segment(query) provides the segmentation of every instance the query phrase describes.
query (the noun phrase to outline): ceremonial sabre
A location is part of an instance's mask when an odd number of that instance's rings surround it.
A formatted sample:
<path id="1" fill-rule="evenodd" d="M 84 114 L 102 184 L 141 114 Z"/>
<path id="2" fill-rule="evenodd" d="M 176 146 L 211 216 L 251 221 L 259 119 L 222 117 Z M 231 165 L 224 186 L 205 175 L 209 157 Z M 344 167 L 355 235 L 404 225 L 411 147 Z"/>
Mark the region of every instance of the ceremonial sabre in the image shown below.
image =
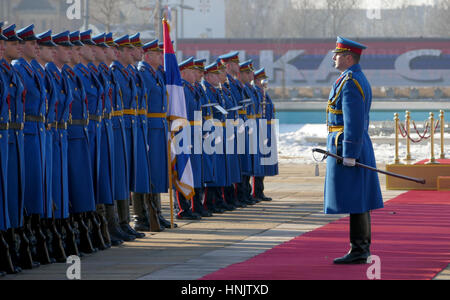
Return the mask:
<path id="1" fill-rule="evenodd" d="M 389 176 L 398 178 L 404 180 L 415 182 L 421 184 L 426 184 L 426 180 L 425 179 L 421 179 L 405 176 L 398 174 L 385 171 L 374 168 L 360 163 L 356 162 L 356 166 L 359 167 L 374 171 Z M 339 161 L 343 161 L 345 159 L 342 157 L 334 154 L 324 150 L 316 148 L 315 148 L 311 151 L 320 153 L 324 155 L 324 159 L 325 159 L 329 156 L 334 158 Z"/>

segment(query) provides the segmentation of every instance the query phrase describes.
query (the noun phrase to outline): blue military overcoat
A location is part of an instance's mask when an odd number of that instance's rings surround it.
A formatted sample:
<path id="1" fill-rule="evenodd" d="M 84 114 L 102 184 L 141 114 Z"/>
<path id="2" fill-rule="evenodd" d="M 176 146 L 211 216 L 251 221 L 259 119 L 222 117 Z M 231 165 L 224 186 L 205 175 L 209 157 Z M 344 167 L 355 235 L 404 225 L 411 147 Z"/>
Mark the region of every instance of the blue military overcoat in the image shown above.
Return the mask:
<path id="1" fill-rule="evenodd" d="M 202 122 L 198 120 L 195 120 L 195 112 L 201 112 L 201 103 L 199 98 L 193 85 L 183 79 L 182 81 L 184 89 L 185 97 L 187 118 L 190 125 L 191 138 L 189 142 L 192 147 L 190 147 L 190 160 L 193 174 L 193 178 L 194 188 L 203 188 L 202 159 L 202 152 L 196 154 L 195 151 L 196 145 L 202 144 Z"/>
<path id="2" fill-rule="evenodd" d="M 138 69 L 144 81 L 148 95 L 148 131 L 149 153 L 151 169 L 150 176 L 152 187 L 151 194 L 167 193 L 169 188 L 168 165 L 168 127 L 167 116 L 168 104 L 165 80 L 160 72 L 153 69 L 148 63 L 141 61 L 138 65 Z"/>
<path id="3" fill-rule="evenodd" d="M 266 141 L 261 142 L 266 145 L 267 149 L 277 151 L 277 140 L 275 128 L 275 108 L 269 94 L 267 93 L 259 87 L 255 86 L 256 91 L 260 96 L 262 100 L 261 103 L 262 119 L 264 119 L 267 125 L 267 137 L 261 136 L 261 138 L 266 138 Z M 268 158 L 274 154 L 274 161 L 277 161 L 273 164 L 265 164 L 262 166 L 264 170 L 264 176 L 275 176 L 279 174 L 278 165 L 278 153 L 261 154 L 261 158 Z"/>
<path id="4" fill-rule="evenodd" d="M 235 109 L 234 111 L 228 111 L 228 114 L 226 118 L 228 123 L 225 129 L 224 139 L 226 142 L 225 149 L 227 165 L 227 186 L 231 186 L 232 184 L 239 183 L 242 181 L 240 161 L 237 150 L 237 144 L 238 140 L 237 135 L 238 126 L 236 126 L 239 122 L 239 117 L 238 113 Z M 219 90 L 222 101 L 222 104 L 225 109 L 228 110 L 235 108 L 238 106 L 235 101 L 230 90 L 224 86 Z"/>
<path id="5" fill-rule="evenodd" d="M 127 171 L 128 187 L 130 191 L 135 191 L 137 160 L 136 161 L 137 154 L 137 150 L 136 146 L 137 142 L 137 106 L 136 95 L 137 95 L 135 83 L 133 78 L 129 71 L 118 61 L 114 61 L 111 65 L 111 70 L 115 77 L 117 85 L 120 88 L 119 93 L 120 100 L 123 106 L 123 116 L 125 133 L 127 160 Z M 121 200 L 129 199 L 129 195 L 127 198 Z"/>
<path id="6" fill-rule="evenodd" d="M 241 171 L 242 175 L 251 176 L 253 171 L 252 164 L 252 158 L 249 152 L 249 137 L 248 133 L 249 129 L 246 127 L 244 132 L 239 134 L 245 134 L 245 149 L 239 153 L 239 156 L 241 164 Z M 239 81 L 235 79 L 231 76 L 227 74 L 228 81 L 225 85 L 231 92 L 235 100 L 237 105 L 242 105 L 240 102 L 249 98 L 249 95 L 244 94 L 245 86 Z M 242 109 L 238 112 L 239 118 L 243 124 L 247 121 L 248 109 Z M 238 128 L 239 132 L 243 129 Z"/>
<path id="7" fill-rule="evenodd" d="M 103 103 L 103 107 L 101 127 L 100 160 L 99 187 L 99 194 L 98 203 L 103 204 L 112 205 L 114 200 L 114 191 L 115 187 L 114 182 L 114 134 L 112 120 L 113 94 L 114 84 L 108 67 L 103 63 L 97 68 L 90 64 L 91 71 L 93 71 L 97 74 L 99 79 L 103 86 L 104 92 Z"/>
<path id="8" fill-rule="evenodd" d="M 36 60 L 32 60 L 30 63 L 41 80 L 43 86 L 45 87 L 46 97 L 45 129 L 45 165 L 44 172 L 45 176 L 44 205 L 45 212 L 44 213 L 43 218 L 53 218 L 53 199 L 52 194 L 53 184 L 52 180 L 53 160 L 53 136 L 50 124 L 55 121 L 54 104 L 55 106 L 57 95 L 53 80 L 46 71 Z"/>
<path id="9" fill-rule="evenodd" d="M 73 100 L 72 91 L 66 76 L 64 76 L 53 62 L 46 63 L 46 71 L 52 76 L 56 91 L 58 96 L 54 107 L 55 115 L 55 122 L 57 122 L 57 126 L 52 126 L 53 142 L 52 186 L 52 195 L 55 206 L 54 215 L 56 219 L 67 219 L 69 216 L 69 192 L 68 169 L 68 141 L 67 122 L 69 121 L 70 107 Z"/>
<path id="10" fill-rule="evenodd" d="M 8 135 L 9 117 L 10 111 L 9 107 L 10 97 L 8 87 L 9 82 L 7 81 L 7 77 L 3 75 L 3 72 L 0 72 L 0 231 L 5 231 L 11 227 L 10 223 L 8 206 L 7 195 L 7 172 L 8 150 Z"/>
<path id="11" fill-rule="evenodd" d="M 206 152 L 203 146 L 202 155 L 202 162 L 203 186 L 208 183 L 212 183 L 216 181 L 215 160 L 215 154 L 211 154 Z M 197 93 L 199 97 L 201 106 L 210 104 L 210 101 L 202 85 L 198 82 L 196 82 L 195 87 Z M 202 111 L 202 128 L 205 129 L 205 122 L 213 118 L 213 114 L 212 107 L 203 107 L 201 111 Z M 210 133 L 210 131 L 202 130 L 203 137 L 202 139 L 202 143 Z"/>
<path id="12" fill-rule="evenodd" d="M 71 213 L 81 213 L 95 211 L 94 187 L 92 167 L 89 145 L 88 128 L 88 115 L 87 98 L 81 80 L 69 66 L 65 65 L 63 68 L 63 73 L 70 83 L 73 97 L 73 101 L 70 106 L 71 118 L 69 122 L 68 133 L 68 168 L 69 190 L 69 197 L 71 208 Z"/>
<path id="13" fill-rule="evenodd" d="M 136 123 L 136 175 L 134 192 L 142 194 L 146 194 L 150 193 L 150 165 L 148 135 L 148 130 L 147 109 L 148 93 L 142 75 L 135 66 L 129 65 L 127 69 L 132 76 L 133 77 L 136 90 L 137 112 Z"/>
<path id="14" fill-rule="evenodd" d="M 329 132 L 327 143 L 328 151 L 346 158 L 355 158 L 359 162 L 369 166 L 376 167 L 376 163 L 372 143 L 368 133 L 369 123 L 369 116 L 372 99 L 371 87 L 361 69 L 360 65 L 356 64 L 344 72 L 336 82 L 330 94 L 327 112 L 327 116 Z M 345 213 L 354 214 L 363 213 L 384 207 L 377 173 L 366 169 L 355 167 L 347 167 L 333 158 L 328 157 L 325 184 L 325 194 L 324 213 L 329 214 L 341 214 Z"/>
<path id="15" fill-rule="evenodd" d="M 24 101 L 26 120 L 25 118 L 24 135 L 25 167 L 25 208 L 28 215 L 34 214 L 43 215 L 45 211 L 45 134 L 46 97 L 46 93 L 44 84 L 35 70 L 25 59 L 21 58 L 12 62 L 13 67 L 16 69 L 22 79 L 26 92 L 25 103 Z"/>
<path id="16" fill-rule="evenodd" d="M 78 64 L 74 67 L 74 71 L 81 80 L 85 92 L 87 97 L 87 101 L 89 116 L 88 134 L 89 138 L 89 144 L 94 184 L 94 194 L 96 203 L 99 203 L 100 191 L 99 193 L 100 171 L 100 154 L 101 132 L 101 121 L 103 106 L 103 102 L 104 92 L 103 87 L 94 71 L 82 64 Z"/>
<path id="17" fill-rule="evenodd" d="M 3 74 L 7 85 L 10 99 L 9 100 L 10 109 L 11 113 L 9 122 L 8 139 L 8 155 L 7 170 L 8 186 L 7 190 L 8 208 L 10 222 L 11 228 L 17 228 L 23 226 L 24 192 L 25 194 L 25 169 L 24 146 L 24 135 L 23 131 L 24 121 L 24 107 L 25 91 L 21 80 L 17 73 L 6 60 L 0 60 L 0 70 Z"/>
<path id="18" fill-rule="evenodd" d="M 213 146 L 216 150 L 215 157 L 215 163 L 216 181 L 206 186 L 213 187 L 225 187 L 230 185 L 227 181 L 228 176 L 227 173 L 227 164 L 225 150 L 225 125 L 226 117 L 220 112 L 216 108 L 212 108 L 214 124 L 214 129 L 212 137 L 215 139 L 210 143 L 206 140 L 205 144 Z M 203 83 L 206 89 L 206 94 L 211 103 L 216 103 L 223 107 L 223 104 L 220 98 L 220 92 L 215 88 L 211 84 L 205 80 Z"/>

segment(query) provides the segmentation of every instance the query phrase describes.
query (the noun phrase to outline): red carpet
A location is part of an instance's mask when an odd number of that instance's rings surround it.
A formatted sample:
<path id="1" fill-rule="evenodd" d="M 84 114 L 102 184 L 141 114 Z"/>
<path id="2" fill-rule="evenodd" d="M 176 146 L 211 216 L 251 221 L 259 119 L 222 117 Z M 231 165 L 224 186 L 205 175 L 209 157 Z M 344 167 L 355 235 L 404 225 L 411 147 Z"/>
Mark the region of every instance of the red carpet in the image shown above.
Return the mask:
<path id="1" fill-rule="evenodd" d="M 450 192 L 422 191 L 410 191 L 386 203 L 386 208 L 372 212 L 372 244 L 371 253 L 380 257 L 381 261 L 381 280 L 388 280 L 396 279 L 424 280 L 433 278 L 450 264 Z M 345 255 L 349 248 L 348 234 L 349 226 L 349 218 L 347 217 L 291 240 L 247 261 L 233 265 L 201 278 L 203 280 L 367 280 L 367 269 L 373 265 L 361 265 L 341 266 L 333 265 L 333 259 Z"/>
<path id="2" fill-rule="evenodd" d="M 437 162 L 440 164 L 448 165 L 450 164 L 450 160 L 448 159 L 436 159 L 436 163 Z M 414 164 L 416 165 L 423 165 L 429 162 L 431 160 L 427 159 L 425 160 L 420 161 L 416 163 Z"/>

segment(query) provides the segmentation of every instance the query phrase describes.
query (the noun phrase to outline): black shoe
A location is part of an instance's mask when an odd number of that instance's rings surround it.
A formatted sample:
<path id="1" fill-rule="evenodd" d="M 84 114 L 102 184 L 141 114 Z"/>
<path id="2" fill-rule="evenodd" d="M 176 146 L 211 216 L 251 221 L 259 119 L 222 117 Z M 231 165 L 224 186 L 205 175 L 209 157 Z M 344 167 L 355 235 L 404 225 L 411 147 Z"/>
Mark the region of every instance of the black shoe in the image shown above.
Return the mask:
<path id="1" fill-rule="evenodd" d="M 31 228 L 34 233 L 34 235 L 36 239 L 36 254 L 34 258 L 34 260 L 38 261 L 41 265 L 45 265 L 54 263 L 57 261 L 50 257 L 49 252 L 47 246 L 47 239 L 42 230 L 40 219 L 40 215 L 32 215 L 31 218 Z"/>
<path id="2" fill-rule="evenodd" d="M 136 218 L 135 221 L 133 228 L 136 231 L 150 232 L 150 224 L 149 226 L 148 222 L 144 222 L 144 221 L 138 218 Z"/>
<path id="3" fill-rule="evenodd" d="M 110 223 L 109 228 L 109 232 L 112 240 L 113 239 L 118 240 L 122 240 L 125 242 L 130 242 L 135 240 L 136 238 L 136 236 L 125 233 L 120 226 L 112 226 Z"/>
<path id="4" fill-rule="evenodd" d="M 334 262 L 334 264 L 367 264 L 370 256 L 370 253 L 360 253 L 350 252 L 350 253 L 343 257 L 335 259 Z"/>
<path id="5" fill-rule="evenodd" d="M 200 214 L 201 217 L 210 218 L 208 217 L 213 217 L 213 214 L 207 210 L 203 209 L 196 211 L 199 215 Z"/>
<path id="6" fill-rule="evenodd" d="M 247 199 L 243 200 L 243 202 L 244 204 L 252 206 L 256 204 L 258 202 L 256 202 L 249 198 L 250 199 Z"/>
<path id="7" fill-rule="evenodd" d="M 213 207 L 211 210 L 213 213 L 222 214 L 225 212 L 225 209 L 217 207 Z"/>
<path id="8" fill-rule="evenodd" d="M 235 209 L 235 207 L 231 205 L 224 203 L 220 206 L 218 207 L 222 209 L 225 211 L 234 211 Z"/>
<path id="9" fill-rule="evenodd" d="M 17 267 L 13 264 L 10 251 L 10 247 L 3 237 L 3 233 L 0 232 L 0 271 L 6 272 L 8 274 L 16 274 L 20 272 L 22 272 L 21 271 L 20 267 Z"/>
<path id="10" fill-rule="evenodd" d="M 52 254 L 51 254 L 58 263 L 66 263 L 67 259 L 67 255 L 66 255 L 61 234 L 58 230 L 55 223 L 55 220 L 47 220 L 48 224 L 47 228 L 48 228 L 52 237 L 51 244 Z"/>
<path id="11" fill-rule="evenodd" d="M 105 250 L 111 247 L 107 245 L 106 244 L 103 238 L 101 226 L 100 222 L 98 221 L 96 212 L 88 212 L 87 215 L 87 219 L 90 223 L 91 233 L 91 240 L 94 248 L 96 248 L 100 250 Z"/>
<path id="12" fill-rule="evenodd" d="M 162 215 L 158 215 L 159 220 L 160 224 L 166 228 L 167 229 L 171 229 L 171 222 L 167 221 Z M 174 228 L 177 228 L 178 226 L 175 222 L 174 224 Z"/>
<path id="13" fill-rule="evenodd" d="M 135 236 L 137 239 L 141 239 L 145 237 L 146 235 L 144 233 L 138 232 L 132 228 L 129 224 L 121 224 L 120 226 L 121 228 L 126 234 Z"/>
<path id="14" fill-rule="evenodd" d="M 76 233 L 69 219 L 64 219 L 60 221 L 61 223 L 61 232 L 65 247 L 65 252 L 67 256 L 76 256 L 81 257 L 81 254 L 78 247 L 76 240 L 77 240 Z"/>
<path id="15" fill-rule="evenodd" d="M 116 247 L 121 245 L 125 242 L 123 240 L 119 239 L 113 239 L 112 236 L 110 240 L 111 242 L 111 246 L 112 246 Z"/>
<path id="16" fill-rule="evenodd" d="M 25 233 L 23 228 L 20 228 L 16 230 L 16 231 L 20 241 L 19 248 L 18 253 L 19 251 L 19 257 L 18 266 L 19 266 L 23 269 L 32 269 L 36 268 L 40 266 L 40 263 L 33 261 L 33 260 L 30 248 L 30 243 Z"/>
<path id="17" fill-rule="evenodd" d="M 194 214 L 189 211 L 183 213 L 180 215 L 181 214 L 177 214 L 176 218 L 180 220 L 201 220 L 201 216 L 197 214 Z"/>
<path id="18" fill-rule="evenodd" d="M 84 220 L 82 214 L 75 214 L 74 216 L 74 220 L 77 224 L 77 228 L 79 232 L 80 241 L 79 244 L 79 250 L 84 253 L 89 254 L 95 253 L 99 250 L 95 248 L 94 249 L 91 238 L 90 239 L 89 229 Z"/>

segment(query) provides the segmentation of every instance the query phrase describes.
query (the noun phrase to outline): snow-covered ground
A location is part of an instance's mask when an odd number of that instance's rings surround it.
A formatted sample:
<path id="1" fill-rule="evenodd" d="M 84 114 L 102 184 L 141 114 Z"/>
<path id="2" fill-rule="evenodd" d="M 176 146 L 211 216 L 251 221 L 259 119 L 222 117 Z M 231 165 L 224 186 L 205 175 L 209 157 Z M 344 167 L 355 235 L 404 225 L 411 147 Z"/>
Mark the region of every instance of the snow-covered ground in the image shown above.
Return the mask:
<path id="1" fill-rule="evenodd" d="M 289 128 L 284 125 L 280 125 L 280 131 L 278 148 L 279 152 L 279 163 L 315 164 L 312 154 L 312 149 L 316 147 L 326 149 L 327 128 L 325 124 L 308 124 L 306 125 L 289 125 Z M 376 130 L 373 128 L 372 132 L 378 133 L 371 136 L 373 142 L 376 159 L 378 164 L 392 163 L 394 160 L 395 148 L 393 128 L 383 128 Z M 431 154 L 431 148 L 429 140 L 418 144 L 411 144 L 411 154 L 415 160 L 429 159 Z M 440 133 L 435 134 L 435 157 L 439 159 L 440 153 Z M 406 155 L 406 143 L 404 139 L 401 139 L 401 143 L 399 149 L 399 156 L 402 160 Z M 450 158 L 450 146 L 446 144 L 445 152 L 446 156 Z M 450 143 L 450 134 L 445 133 L 445 140 Z M 420 132 L 424 131 L 422 126 L 418 126 Z M 418 138 L 416 134 L 412 134 L 412 138 Z"/>

